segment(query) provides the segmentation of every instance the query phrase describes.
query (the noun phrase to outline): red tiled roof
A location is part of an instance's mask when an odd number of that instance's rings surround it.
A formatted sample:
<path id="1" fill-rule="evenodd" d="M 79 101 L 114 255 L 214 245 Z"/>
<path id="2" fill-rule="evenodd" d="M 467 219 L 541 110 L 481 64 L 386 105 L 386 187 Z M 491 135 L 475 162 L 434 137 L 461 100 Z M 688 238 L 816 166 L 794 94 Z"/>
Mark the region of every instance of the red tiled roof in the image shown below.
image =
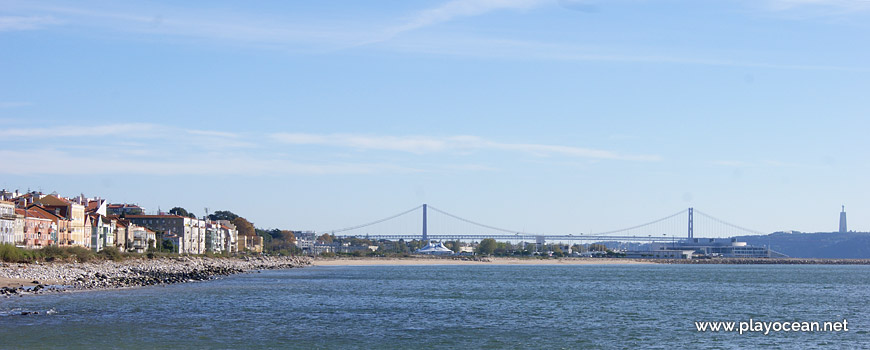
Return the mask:
<path id="1" fill-rule="evenodd" d="M 16 213 L 22 215 L 23 215 L 27 218 L 31 218 L 44 219 L 51 220 L 51 216 L 48 214 L 38 210 L 26 209 L 20 209 L 16 208 Z"/>
<path id="2" fill-rule="evenodd" d="M 98 209 L 101 203 L 98 201 L 91 201 L 87 203 L 86 211 L 94 211 Z"/>

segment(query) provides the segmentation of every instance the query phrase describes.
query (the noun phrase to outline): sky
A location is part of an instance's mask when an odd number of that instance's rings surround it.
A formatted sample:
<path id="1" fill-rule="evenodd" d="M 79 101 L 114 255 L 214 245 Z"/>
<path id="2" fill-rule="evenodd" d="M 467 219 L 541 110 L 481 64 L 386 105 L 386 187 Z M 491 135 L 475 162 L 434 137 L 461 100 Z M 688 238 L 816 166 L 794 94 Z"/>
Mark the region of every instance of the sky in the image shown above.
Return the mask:
<path id="1" fill-rule="evenodd" d="M 837 230 L 840 207 L 845 204 L 851 230 L 870 231 L 870 143 L 867 136 L 870 129 L 870 0 L 729 0 L 713 1 L 611 0 L 256 1 L 0 1 L 0 188 L 99 196 L 114 202 L 137 203 L 150 211 L 180 206 L 200 216 L 206 210 L 231 210 L 261 227 L 320 231 L 370 222 L 425 203 L 478 222 L 537 233 L 558 234 L 605 231 L 647 222 L 690 207 L 760 232 Z"/>

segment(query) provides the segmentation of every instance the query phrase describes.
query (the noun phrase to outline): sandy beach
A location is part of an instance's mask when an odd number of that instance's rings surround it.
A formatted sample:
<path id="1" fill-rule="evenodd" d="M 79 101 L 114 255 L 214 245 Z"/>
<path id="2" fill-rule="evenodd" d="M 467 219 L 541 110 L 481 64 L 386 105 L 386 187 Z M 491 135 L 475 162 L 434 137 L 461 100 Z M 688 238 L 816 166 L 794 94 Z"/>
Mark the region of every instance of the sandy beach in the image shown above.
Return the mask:
<path id="1" fill-rule="evenodd" d="M 504 258 L 500 257 L 492 258 L 486 258 L 482 261 L 469 260 L 445 258 L 413 258 L 319 258 L 314 260 L 312 265 L 319 266 L 364 266 L 387 265 L 584 265 L 639 264 L 653 264 L 653 262 L 628 259 L 573 258 L 549 259 L 536 259 Z"/>
<path id="2" fill-rule="evenodd" d="M 27 287 L 32 287 L 38 284 L 49 284 L 51 285 L 60 284 L 60 282 L 56 280 L 44 280 L 36 281 L 40 283 L 32 283 L 35 281 L 34 279 L 20 278 L 0 277 L 0 288 L 4 288 L 6 287 L 10 288 Z"/>

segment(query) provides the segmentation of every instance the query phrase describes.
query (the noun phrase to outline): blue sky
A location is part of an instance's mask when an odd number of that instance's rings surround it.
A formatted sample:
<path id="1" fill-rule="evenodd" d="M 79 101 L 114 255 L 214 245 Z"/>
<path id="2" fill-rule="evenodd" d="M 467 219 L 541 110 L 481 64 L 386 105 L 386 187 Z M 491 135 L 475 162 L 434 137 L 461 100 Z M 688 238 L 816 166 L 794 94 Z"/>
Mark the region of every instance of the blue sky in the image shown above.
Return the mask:
<path id="1" fill-rule="evenodd" d="M 851 229 L 870 231 L 868 174 L 870 63 L 870 2 L 839 0 L 608 1 L 578 0 L 450 0 L 444 1 L 192 2 L 0 1 L 0 188 L 103 196 L 114 202 L 136 202 L 150 210 L 180 205 L 200 215 L 204 208 L 233 210 L 263 227 L 323 230 L 371 221 L 425 203 L 488 224 L 536 232 L 567 233 L 604 231 L 649 221 L 691 206 L 732 222 L 764 232 L 780 230 L 827 231 L 836 229 L 840 204 L 846 204 Z"/>

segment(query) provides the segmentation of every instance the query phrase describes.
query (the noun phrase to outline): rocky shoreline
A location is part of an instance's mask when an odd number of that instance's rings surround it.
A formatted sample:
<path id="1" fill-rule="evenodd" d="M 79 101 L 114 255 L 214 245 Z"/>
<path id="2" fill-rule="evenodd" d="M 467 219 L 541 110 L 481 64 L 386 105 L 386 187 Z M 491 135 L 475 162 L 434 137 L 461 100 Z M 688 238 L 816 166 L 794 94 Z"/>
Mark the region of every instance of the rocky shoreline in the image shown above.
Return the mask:
<path id="1" fill-rule="evenodd" d="M 812 258 L 716 258 L 714 259 L 651 259 L 649 260 L 656 263 L 673 264 L 767 264 L 790 265 L 870 265 L 870 259 L 834 259 Z"/>
<path id="2" fill-rule="evenodd" d="M 207 280 L 234 274 L 258 270 L 283 269 L 307 266 L 312 263 L 308 257 L 252 257 L 230 258 L 175 257 L 151 259 L 132 259 L 118 262 L 112 261 L 104 261 L 81 263 L 66 263 L 0 264 L 0 278 L 11 279 L 26 282 L 34 286 L 9 287 L 0 288 L 0 296 L 10 297 L 15 295 L 40 294 L 55 292 L 124 288 L 160 285 Z"/>

